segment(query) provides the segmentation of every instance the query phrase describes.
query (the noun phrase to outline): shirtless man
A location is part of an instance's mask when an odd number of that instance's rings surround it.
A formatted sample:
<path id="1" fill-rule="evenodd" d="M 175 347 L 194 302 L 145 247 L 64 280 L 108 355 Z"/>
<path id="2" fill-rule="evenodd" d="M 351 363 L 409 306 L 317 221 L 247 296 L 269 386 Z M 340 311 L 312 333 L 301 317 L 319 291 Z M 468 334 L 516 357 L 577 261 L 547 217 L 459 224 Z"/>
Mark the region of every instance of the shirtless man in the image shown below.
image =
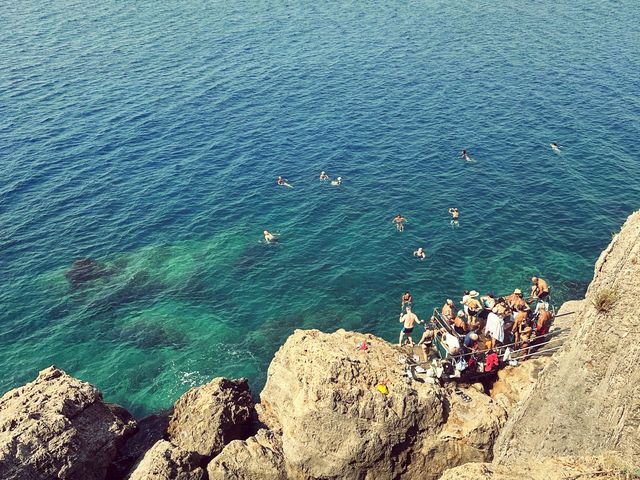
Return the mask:
<path id="1" fill-rule="evenodd" d="M 329 176 L 324 172 L 326 171 L 321 171 L 319 179 L 321 180 L 319 181 L 325 181 L 329 179 Z"/>
<path id="2" fill-rule="evenodd" d="M 414 250 L 413 255 L 417 257 L 421 260 L 425 260 L 426 258 L 426 254 L 421 246 L 415 252 Z"/>
<path id="3" fill-rule="evenodd" d="M 458 208 L 454 207 L 453 208 L 449 208 L 448 211 L 451 214 L 452 218 L 453 221 L 457 221 L 459 217 L 459 212 Z"/>
<path id="4" fill-rule="evenodd" d="M 545 300 L 549 295 L 549 287 L 547 283 L 542 279 L 534 276 L 531 279 L 532 284 L 531 289 L 531 301 L 536 300 Z"/>
<path id="5" fill-rule="evenodd" d="M 513 293 L 507 296 L 505 299 L 509 307 L 513 309 L 520 307 L 525 310 L 529 310 L 527 302 L 523 299 L 522 295 L 522 291 L 519 289 L 515 289 Z"/>
<path id="6" fill-rule="evenodd" d="M 400 214 L 398 214 L 394 217 L 393 222 L 399 232 L 403 232 L 404 230 L 404 224 L 407 220 Z"/>
<path id="7" fill-rule="evenodd" d="M 536 336 L 538 337 L 548 334 L 550 328 L 552 315 L 546 308 L 545 303 L 539 303 L 539 313 L 536 325 Z"/>
<path id="8" fill-rule="evenodd" d="M 407 337 L 410 346 L 413 347 L 414 343 L 411 336 L 415 323 L 422 324 L 423 322 L 419 320 L 417 316 L 412 312 L 411 307 L 407 306 L 405 314 L 400 316 L 399 321 L 401 323 L 403 323 L 403 328 L 400 333 L 399 342 L 399 346 L 402 347 L 405 336 Z"/>
<path id="9" fill-rule="evenodd" d="M 463 149 L 461 152 L 461 158 L 465 160 L 466 161 L 471 161 L 471 158 L 468 153 L 466 149 Z"/>
<path id="10" fill-rule="evenodd" d="M 455 305 L 452 299 L 447 299 L 441 310 L 441 314 L 445 321 L 452 322 L 455 314 L 454 312 L 455 308 Z"/>
<path id="11" fill-rule="evenodd" d="M 558 144 L 554 142 L 550 144 L 550 148 L 551 147 L 553 151 L 558 152 L 560 152 L 560 149 Z"/>
<path id="12" fill-rule="evenodd" d="M 410 308 L 412 307 L 412 297 L 410 293 L 411 292 L 406 291 L 403 295 L 401 301 L 401 314 L 405 312 L 405 307 Z"/>

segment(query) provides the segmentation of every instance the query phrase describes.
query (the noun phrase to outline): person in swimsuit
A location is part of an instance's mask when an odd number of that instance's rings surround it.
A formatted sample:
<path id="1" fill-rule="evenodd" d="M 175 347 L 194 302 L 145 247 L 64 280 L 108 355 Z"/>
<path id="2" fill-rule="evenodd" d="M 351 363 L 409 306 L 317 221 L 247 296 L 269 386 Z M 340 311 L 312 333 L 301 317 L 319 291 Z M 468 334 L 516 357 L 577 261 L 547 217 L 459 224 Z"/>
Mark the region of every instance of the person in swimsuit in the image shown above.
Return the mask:
<path id="1" fill-rule="evenodd" d="M 319 179 L 321 180 L 319 181 L 325 181 L 329 179 L 329 176 L 324 172 L 326 171 L 321 171 Z"/>
<path id="2" fill-rule="evenodd" d="M 404 230 L 404 224 L 407 220 L 400 214 L 398 214 L 394 217 L 393 222 L 399 232 L 403 232 Z"/>
<path id="3" fill-rule="evenodd" d="M 411 308 L 412 306 L 412 297 L 410 293 L 411 292 L 406 291 L 403 295 L 401 301 L 401 314 L 405 312 L 405 307 L 407 308 Z"/>
<path id="4" fill-rule="evenodd" d="M 278 176 L 277 182 L 278 186 L 292 187 L 293 186 L 288 183 L 288 180 L 282 178 L 282 176 Z"/>
<path id="5" fill-rule="evenodd" d="M 263 232 L 264 238 L 266 242 L 267 243 L 271 243 L 276 241 L 277 239 L 277 237 L 266 230 L 264 231 Z"/>
<path id="6" fill-rule="evenodd" d="M 402 347 L 404 342 L 404 338 L 407 338 L 411 347 L 413 347 L 414 343 L 411 336 L 414 328 L 414 324 L 422 324 L 423 322 L 419 320 L 417 316 L 413 313 L 410 306 L 406 306 L 406 314 L 400 316 L 399 321 L 401 323 L 403 323 L 403 327 L 400 333 L 399 342 L 399 346 Z"/>
<path id="7" fill-rule="evenodd" d="M 415 252 L 414 250 L 413 255 L 417 257 L 421 260 L 425 260 L 426 258 L 426 254 L 421 246 Z"/>
<path id="8" fill-rule="evenodd" d="M 555 143 L 551 143 L 550 146 L 555 152 L 560 152 L 560 149 L 558 144 L 554 142 Z"/>
<path id="9" fill-rule="evenodd" d="M 550 291 L 547 282 L 540 278 L 535 276 L 531 278 L 532 285 L 531 288 L 531 301 L 536 300 L 541 300 L 543 301 L 547 299 Z"/>
<path id="10" fill-rule="evenodd" d="M 342 182 L 342 181 L 341 177 L 337 177 L 337 179 L 331 181 L 331 185 L 336 186 L 340 186 Z"/>
<path id="11" fill-rule="evenodd" d="M 454 207 L 453 208 L 449 208 L 448 211 L 450 213 L 452 217 L 451 224 L 455 226 L 459 224 L 459 212 L 458 208 Z"/>
<path id="12" fill-rule="evenodd" d="M 461 158 L 466 161 L 471 161 L 471 158 L 468 153 L 466 149 L 463 149 L 461 152 Z"/>

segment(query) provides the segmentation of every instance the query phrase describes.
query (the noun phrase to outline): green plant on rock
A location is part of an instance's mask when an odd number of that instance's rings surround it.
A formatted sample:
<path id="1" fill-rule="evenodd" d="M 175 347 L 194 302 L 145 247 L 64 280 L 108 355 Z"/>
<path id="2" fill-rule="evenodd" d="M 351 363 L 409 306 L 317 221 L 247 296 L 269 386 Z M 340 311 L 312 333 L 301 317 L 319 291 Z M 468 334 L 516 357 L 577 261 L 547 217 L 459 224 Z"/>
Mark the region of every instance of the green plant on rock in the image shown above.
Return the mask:
<path id="1" fill-rule="evenodd" d="M 609 311 L 617 299 L 617 291 L 612 288 L 605 287 L 598 290 L 591 302 L 599 313 L 605 313 Z"/>

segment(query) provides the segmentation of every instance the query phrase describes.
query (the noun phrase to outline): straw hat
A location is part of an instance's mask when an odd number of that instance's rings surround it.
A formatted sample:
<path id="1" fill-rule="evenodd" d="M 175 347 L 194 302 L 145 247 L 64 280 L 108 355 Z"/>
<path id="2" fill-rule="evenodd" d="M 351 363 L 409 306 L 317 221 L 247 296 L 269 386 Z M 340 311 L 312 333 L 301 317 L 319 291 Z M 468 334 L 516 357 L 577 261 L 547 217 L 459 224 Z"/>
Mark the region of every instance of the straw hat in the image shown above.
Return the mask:
<path id="1" fill-rule="evenodd" d="M 520 289 L 516 288 L 514 291 L 514 294 L 522 294 L 522 291 Z"/>
<path id="2" fill-rule="evenodd" d="M 472 298 L 478 297 L 479 295 L 479 293 L 477 291 L 473 290 L 471 292 L 470 290 L 469 296 Z"/>

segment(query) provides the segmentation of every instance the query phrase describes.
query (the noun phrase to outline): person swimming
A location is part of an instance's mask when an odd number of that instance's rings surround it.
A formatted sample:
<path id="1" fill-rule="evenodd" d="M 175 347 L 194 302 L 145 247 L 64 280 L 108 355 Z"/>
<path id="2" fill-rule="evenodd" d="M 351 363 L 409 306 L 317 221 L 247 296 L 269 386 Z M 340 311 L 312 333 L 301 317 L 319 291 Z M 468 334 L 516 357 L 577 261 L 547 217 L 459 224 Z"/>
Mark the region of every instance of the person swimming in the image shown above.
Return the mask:
<path id="1" fill-rule="evenodd" d="M 398 214 L 394 217 L 393 222 L 399 232 L 403 232 L 404 230 L 404 223 L 407 221 L 406 218 L 402 217 L 401 214 Z"/>
<path id="2" fill-rule="evenodd" d="M 425 260 L 426 258 L 426 254 L 421 246 L 415 252 L 414 250 L 413 255 L 417 257 L 421 260 Z"/>
<path id="3" fill-rule="evenodd" d="M 554 142 L 550 144 L 551 149 L 556 152 L 560 152 L 560 149 L 558 144 Z"/>
<path id="4" fill-rule="evenodd" d="M 341 177 L 337 177 L 336 179 L 331 181 L 331 185 L 336 186 L 340 186 L 342 182 L 342 181 Z"/>
<path id="5" fill-rule="evenodd" d="M 277 237 L 266 230 L 264 230 L 263 233 L 265 242 L 268 243 L 272 243 L 276 241 L 277 241 Z"/>
<path id="6" fill-rule="evenodd" d="M 325 181 L 329 179 L 329 176 L 324 172 L 326 171 L 321 171 L 319 179 L 321 181 Z"/>
<path id="7" fill-rule="evenodd" d="M 472 160 L 466 149 L 463 149 L 461 152 L 461 158 L 466 161 L 470 161 Z"/>
<path id="8" fill-rule="evenodd" d="M 459 216 L 459 211 L 457 207 L 453 207 L 448 209 L 448 211 L 451 215 L 452 217 L 451 224 L 452 226 L 456 226 L 460 223 L 458 222 Z"/>
<path id="9" fill-rule="evenodd" d="M 279 186 L 283 186 L 287 187 L 292 188 L 292 185 L 288 183 L 288 181 L 287 179 L 283 179 L 282 176 L 278 176 L 277 183 Z"/>

